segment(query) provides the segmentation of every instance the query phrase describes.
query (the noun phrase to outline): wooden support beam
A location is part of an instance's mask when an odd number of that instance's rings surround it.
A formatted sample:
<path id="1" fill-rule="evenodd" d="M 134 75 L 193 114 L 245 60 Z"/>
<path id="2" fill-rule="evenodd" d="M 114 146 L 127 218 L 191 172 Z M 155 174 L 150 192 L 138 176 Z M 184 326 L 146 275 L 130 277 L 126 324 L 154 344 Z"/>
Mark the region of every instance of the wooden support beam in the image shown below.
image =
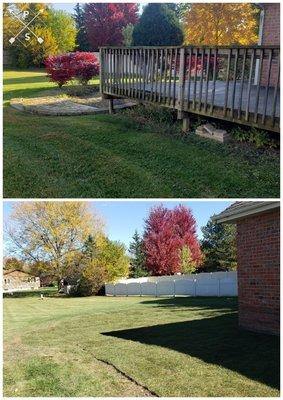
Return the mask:
<path id="1" fill-rule="evenodd" d="M 190 130 L 190 126 L 191 126 L 190 122 L 190 118 L 188 114 L 186 112 L 183 116 L 182 123 L 182 130 L 184 133 L 188 133 Z"/>
<path id="2" fill-rule="evenodd" d="M 109 108 L 109 114 L 114 114 L 115 112 L 113 104 L 113 98 L 109 98 L 108 100 Z"/>

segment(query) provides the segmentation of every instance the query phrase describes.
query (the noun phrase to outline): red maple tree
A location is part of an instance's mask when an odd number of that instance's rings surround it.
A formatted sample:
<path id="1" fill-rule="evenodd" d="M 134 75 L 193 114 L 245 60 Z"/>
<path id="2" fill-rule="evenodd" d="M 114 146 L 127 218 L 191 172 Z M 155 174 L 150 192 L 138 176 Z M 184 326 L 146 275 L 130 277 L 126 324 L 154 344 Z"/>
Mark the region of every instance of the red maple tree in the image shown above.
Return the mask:
<path id="1" fill-rule="evenodd" d="M 202 257 L 200 247 L 196 234 L 196 222 L 190 209 L 182 205 L 180 205 L 171 210 L 161 206 L 153 208 L 145 222 L 144 247 L 146 258 L 146 264 L 148 269 L 155 275 L 171 275 L 181 271 L 180 260 L 180 251 L 184 246 L 188 246 L 191 252 L 192 260 L 199 266 Z"/>
<path id="2" fill-rule="evenodd" d="M 121 45 L 123 41 L 122 28 L 129 24 L 135 24 L 138 19 L 138 5 L 135 3 L 88 3 L 84 5 L 84 15 L 86 31 L 89 43 L 92 50 L 97 50 L 100 46 L 115 45 Z"/>

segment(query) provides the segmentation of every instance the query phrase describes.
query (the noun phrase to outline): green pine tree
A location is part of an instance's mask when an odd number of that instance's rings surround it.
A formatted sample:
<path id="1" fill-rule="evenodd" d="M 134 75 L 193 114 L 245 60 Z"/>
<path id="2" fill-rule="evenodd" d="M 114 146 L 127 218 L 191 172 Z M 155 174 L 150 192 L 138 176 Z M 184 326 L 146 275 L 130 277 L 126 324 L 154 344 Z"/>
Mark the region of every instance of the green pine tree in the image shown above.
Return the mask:
<path id="1" fill-rule="evenodd" d="M 77 30 L 76 40 L 77 50 L 82 51 L 89 51 L 89 45 L 85 26 L 84 13 L 84 9 L 78 2 L 74 8 L 74 13 L 73 17 L 75 21 Z"/>
<path id="2" fill-rule="evenodd" d="M 175 11 L 174 11 L 165 4 L 155 3 L 149 3 L 144 9 L 139 21 L 135 26 L 133 32 L 133 45 L 136 46 L 178 46 L 183 44 L 183 32 L 179 21 Z"/>
<path id="3" fill-rule="evenodd" d="M 95 256 L 96 258 L 98 254 L 98 250 L 94 237 L 91 235 L 90 234 L 84 244 L 82 252 L 84 256 L 91 260 L 94 260 Z"/>
<path id="4" fill-rule="evenodd" d="M 201 270 L 205 272 L 220 271 L 228 271 L 237 269 L 236 252 L 236 227 L 232 224 L 218 224 L 211 219 L 208 221 L 207 225 L 202 228 L 203 238 L 201 241 L 201 247 L 204 257 L 204 261 Z"/>
<path id="5" fill-rule="evenodd" d="M 145 261 L 145 255 L 143 249 L 143 241 L 137 231 L 136 230 L 133 236 L 133 241 L 130 243 L 129 247 L 130 259 L 130 277 L 135 278 L 141 277 L 150 275 L 146 268 Z"/>

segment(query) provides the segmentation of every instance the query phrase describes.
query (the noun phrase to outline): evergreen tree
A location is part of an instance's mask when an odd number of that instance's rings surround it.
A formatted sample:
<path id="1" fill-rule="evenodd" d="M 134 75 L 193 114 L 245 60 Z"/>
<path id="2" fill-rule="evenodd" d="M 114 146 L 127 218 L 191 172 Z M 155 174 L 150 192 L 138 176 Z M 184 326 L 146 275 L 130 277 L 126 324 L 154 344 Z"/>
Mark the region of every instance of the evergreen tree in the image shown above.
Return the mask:
<path id="1" fill-rule="evenodd" d="M 143 13 L 138 23 L 135 25 L 133 33 L 133 46 L 172 46 L 176 45 L 177 46 L 182 45 L 183 41 L 183 34 L 181 26 L 175 11 L 173 11 L 167 4 L 154 3 L 150 3 L 145 6 Z"/>
<path id="2" fill-rule="evenodd" d="M 150 275 L 149 274 L 146 268 L 145 263 L 145 256 L 143 248 L 143 241 L 137 231 L 136 230 L 133 236 L 133 240 L 130 244 L 129 248 L 130 258 L 130 277 L 135 278 L 146 276 Z"/>
<path id="3" fill-rule="evenodd" d="M 82 51 L 89 51 L 89 45 L 85 26 L 84 9 L 78 2 L 74 8 L 74 12 L 75 10 L 74 17 L 73 15 L 76 25 L 77 31 L 76 40 L 77 50 Z"/>
<path id="4" fill-rule="evenodd" d="M 204 261 L 200 269 L 204 272 L 235 270 L 237 266 L 236 257 L 236 229 L 234 224 L 218 224 L 211 219 L 208 221 L 207 225 L 202 228 L 203 236 L 201 243 L 201 247 L 204 257 Z"/>
<path id="5" fill-rule="evenodd" d="M 82 252 L 84 256 L 91 260 L 92 260 L 97 256 L 98 252 L 98 250 L 95 239 L 93 236 L 94 235 L 89 235 L 87 239 L 84 244 Z"/>

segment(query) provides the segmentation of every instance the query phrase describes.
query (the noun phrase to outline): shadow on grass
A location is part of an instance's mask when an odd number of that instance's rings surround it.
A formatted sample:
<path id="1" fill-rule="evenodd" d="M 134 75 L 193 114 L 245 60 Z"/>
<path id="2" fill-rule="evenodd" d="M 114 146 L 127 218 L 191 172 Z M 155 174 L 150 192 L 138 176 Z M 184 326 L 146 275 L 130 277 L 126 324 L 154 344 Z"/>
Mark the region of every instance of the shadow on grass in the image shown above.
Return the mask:
<path id="1" fill-rule="evenodd" d="M 11 78 L 4 78 L 3 81 L 3 85 L 23 84 L 36 83 L 44 82 L 48 82 L 48 79 L 46 71 L 42 70 L 43 71 L 35 71 L 37 74 L 37 72 L 43 74 L 38 76 L 33 76 L 27 77 L 27 76 Z"/>
<path id="2" fill-rule="evenodd" d="M 217 365 L 243 375 L 253 380 L 260 382 L 274 388 L 279 388 L 280 377 L 279 366 L 279 358 L 280 354 L 279 341 L 278 337 L 238 330 L 237 312 L 230 312 L 230 313 L 210 318 L 165 324 L 126 330 L 107 332 L 103 333 L 104 335 L 126 340 L 136 341 L 143 344 L 159 346 L 174 350 L 202 360 L 207 363 Z"/>
<path id="3" fill-rule="evenodd" d="M 217 297 L 213 296 L 201 297 L 195 297 L 183 296 L 181 297 L 175 297 L 157 298 L 143 301 L 142 304 L 147 304 L 154 307 L 171 308 L 193 308 L 196 312 L 196 308 L 205 310 L 207 309 L 211 309 L 227 311 L 238 311 L 238 297 Z"/>
<path id="4" fill-rule="evenodd" d="M 29 88 L 21 89 L 9 90 L 9 91 L 4 93 L 3 98 L 4 101 L 6 102 L 14 98 L 19 98 L 24 97 L 22 98 L 36 97 L 40 97 L 37 95 L 45 89 L 45 88 L 40 87 L 38 88 Z"/>

